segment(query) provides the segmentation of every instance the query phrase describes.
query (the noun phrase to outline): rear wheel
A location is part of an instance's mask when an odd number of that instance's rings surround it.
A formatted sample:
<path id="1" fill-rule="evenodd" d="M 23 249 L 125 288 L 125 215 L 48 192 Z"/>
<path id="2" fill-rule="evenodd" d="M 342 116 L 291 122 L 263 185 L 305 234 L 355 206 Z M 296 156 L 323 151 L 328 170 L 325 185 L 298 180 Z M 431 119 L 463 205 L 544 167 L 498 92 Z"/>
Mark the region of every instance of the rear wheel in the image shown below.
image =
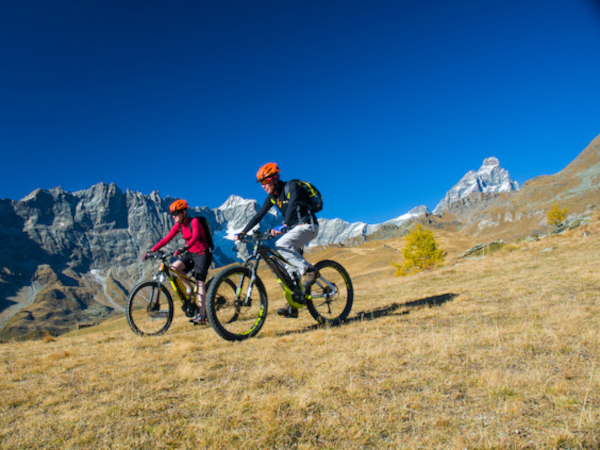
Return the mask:
<path id="1" fill-rule="evenodd" d="M 127 301 L 126 308 L 126 315 L 128 323 L 133 332 L 141 336 L 148 335 L 160 335 L 166 332 L 170 326 L 173 318 L 174 311 L 172 298 L 166 287 L 155 281 L 145 281 L 136 286 L 131 293 Z"/>
<path id="2" fill-rule="evenodd" d="M 220 272 L 212 281 L 207 294 L 207 312 L 208 320 L 219 336 L 227 340 L 244 340 L 257 334 L 263 325 L 267 315 L 268 306 L 266 290 L 261 280 L 256 276 L 251 297 L 246 299 L 251 276 L 250 269 L 244 266 L 234 266 Z"/>
<path id="3" fill-rule="evenodd" d="M 345 269 L 338 263 L 334 261 L 324 260 L 314 265 L 319 271 L 320 275 L 315 284 L 312 285 L 306 295 L 310 297 L 306 299 L 307 306 L 313 318 L 322 324 L 333 325 L 337 325 L 345 320 L 350 313 L 353 302 L 353 286 L 349 275 Z"/>

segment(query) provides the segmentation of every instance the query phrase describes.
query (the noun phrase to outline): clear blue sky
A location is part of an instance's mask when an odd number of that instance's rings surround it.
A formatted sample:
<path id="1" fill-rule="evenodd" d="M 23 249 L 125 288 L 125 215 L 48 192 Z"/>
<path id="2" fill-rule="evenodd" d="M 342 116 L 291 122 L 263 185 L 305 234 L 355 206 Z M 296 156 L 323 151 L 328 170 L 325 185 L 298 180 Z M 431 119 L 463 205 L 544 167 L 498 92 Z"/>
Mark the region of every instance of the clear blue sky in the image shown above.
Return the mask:
<path id="1" fill-rule="evenodd" d="M 72 192 L 103 182 L 148 194 L 157 188 L 162 196 L 184 197 L 194 206 L 218 207 L 232 194 L 263 201 L 265 195 L 253 177 L 263 162 L 278 161 L 285 179 L 302 178 L 314 182 L 323 192 L 326 206 L 320 217 L 375 223 L 394 218 L 423 203 L 431 209 L 468 170 L 479 168 L 484 158 L 494 155 L 519 183 L 539 175 L 556 173 L 573 160 L 600 131 L 600 5 L 597 0 L 295 0 L 51 0 L 0 0 L 0 147 L 2 158 L 0 198 L 20 199 L 37 188 L 61 187 Z"/>

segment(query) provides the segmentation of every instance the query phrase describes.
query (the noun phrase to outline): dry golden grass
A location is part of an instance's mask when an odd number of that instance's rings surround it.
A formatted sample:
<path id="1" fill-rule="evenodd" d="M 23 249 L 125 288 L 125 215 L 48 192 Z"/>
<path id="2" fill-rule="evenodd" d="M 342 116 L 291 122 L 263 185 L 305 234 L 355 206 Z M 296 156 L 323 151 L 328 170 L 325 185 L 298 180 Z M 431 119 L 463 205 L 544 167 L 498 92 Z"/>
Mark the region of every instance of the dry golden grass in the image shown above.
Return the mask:
<path id="1" fill-rule="evenodd" d="M 0 345 L 0 448 L 114 449 L 217 448 L 221 449 L 498 448 L 600 448 L 600 234 L 596 223 L 583 238 L 581 228 L 570 234 L 512 246 L 481 259 L 450 262 L 445 268 L 405 278 L 394 278 L 390 260 L 399 257 L 400 240 L 372 242 L 358 248 L 328 248 L 308 256 L 311 261 L 332 257 L 347 266 L 354 280 L 356 297 L 350 321 L 339 327 L 319 330 L 306 310 L 297 321 L 278 318 L 272 312 L 284 302 L 278 288 L 269 283 L 270 315 L 258 337 L 241 343 L 224 342 L 209 328 L 192 327 L 180 311 L 166 336 L 145 339 L 133 335 L 122 318 L 58 338 Z M 439 237 L 452 258 L 478 242 L 448 232 Z"/>

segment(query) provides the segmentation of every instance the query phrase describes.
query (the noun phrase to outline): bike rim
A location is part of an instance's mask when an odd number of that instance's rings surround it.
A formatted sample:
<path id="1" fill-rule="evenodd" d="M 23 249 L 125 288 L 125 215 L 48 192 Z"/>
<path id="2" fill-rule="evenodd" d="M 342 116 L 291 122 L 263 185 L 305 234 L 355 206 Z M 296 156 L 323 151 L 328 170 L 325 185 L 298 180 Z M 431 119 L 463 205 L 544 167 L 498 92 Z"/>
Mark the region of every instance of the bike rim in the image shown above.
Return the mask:
<path id="1" fill-rule="evenodd" d="M 347 276 L 334 266 L 327 266 L 319 269 L 320 273 L 320 277 L 312 287 L 310 292 L 312 304 L 317 313 L 326 320 L 331 321 L 347 315 L 346 310 L 352 294 L 349 280 L 345 277 Z"/>
<path id="2" fill-rule="evenodd" d="M 167 296 L 157 285 L 147 285 L 139 288 L 134 294 L 130 302 L 129 309 L 130 319 L 137 330 L 143 334 L 157 334 L 169 327 L 172 311 Z"/>
<path id="3" fill-rule="evenodd" d="M 250 301 L 246 301 L 245 297 L 248 290 L 250 279 L 244 272 L 235 272 L 230 274 L 219 284 L 214 300 L 214 305 L 215 317 L 221 327 L 229 334 L 233 336 L 244 336 L 252 334 L 261 324 L 264 318 L 266 311 L 261 298 L 261 294 L 258 287 L 254 286 Z"/>

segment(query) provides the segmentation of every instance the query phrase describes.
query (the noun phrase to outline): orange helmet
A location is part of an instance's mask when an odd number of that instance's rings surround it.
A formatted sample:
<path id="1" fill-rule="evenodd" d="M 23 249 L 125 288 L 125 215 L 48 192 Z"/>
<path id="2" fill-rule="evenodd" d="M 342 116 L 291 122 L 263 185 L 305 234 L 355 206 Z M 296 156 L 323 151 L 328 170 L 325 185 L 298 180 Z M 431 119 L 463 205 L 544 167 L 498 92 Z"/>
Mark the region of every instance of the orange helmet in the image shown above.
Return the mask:
<path id="1" fill-rule="evenodd" d="M 279 176 L 280 170 L 276 163 L 267 163 L 260 168 L 256 174 L 257 182 L 260 182 L 265 179 L 270 177 Z"/>
<path id="2" fill-rule="evenodd" d="M 169 210 L 171 214 L 173 214 L 179 211 L 189 208 L 188 203 L 184 200 L 179 199 L 175 201 L 170 205 Z"/>

